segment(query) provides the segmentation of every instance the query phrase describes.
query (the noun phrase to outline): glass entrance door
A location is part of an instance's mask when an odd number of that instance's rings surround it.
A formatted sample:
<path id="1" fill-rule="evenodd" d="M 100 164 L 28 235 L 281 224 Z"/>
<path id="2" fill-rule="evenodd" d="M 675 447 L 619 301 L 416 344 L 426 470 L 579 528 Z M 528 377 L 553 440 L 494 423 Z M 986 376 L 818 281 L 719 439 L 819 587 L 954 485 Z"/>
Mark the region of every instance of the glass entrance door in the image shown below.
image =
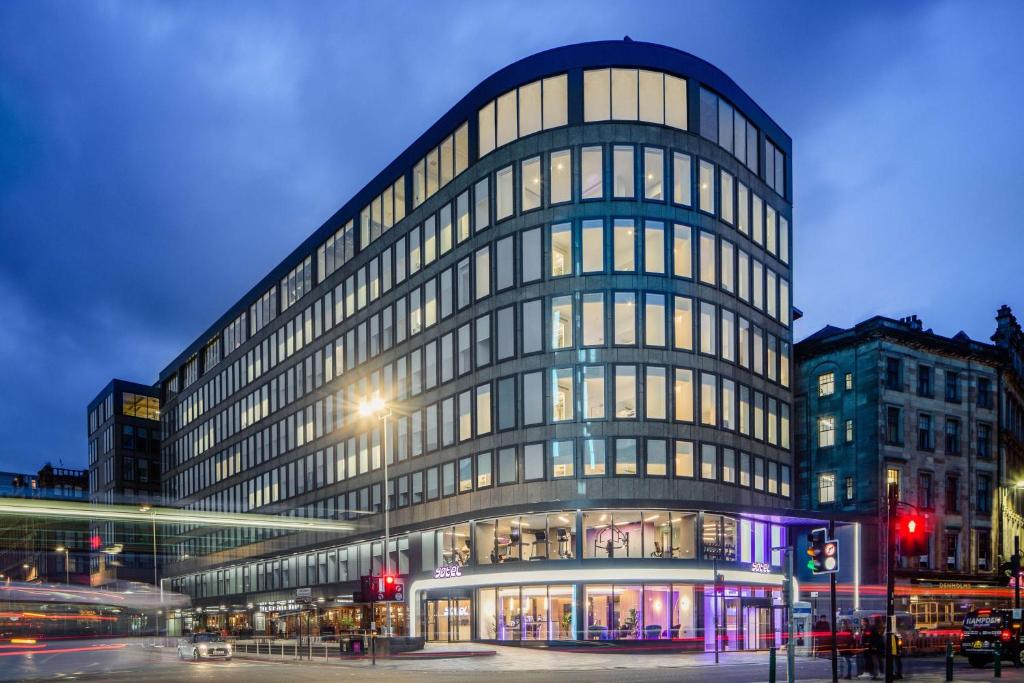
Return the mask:
<path id="1" fill-rule="evenodd" d="M 471 599 L 444 599 L 429 599 L 425 601 L 423 632 L 427 641 L 446 642 L 467 641 L 471 639 Z"/>

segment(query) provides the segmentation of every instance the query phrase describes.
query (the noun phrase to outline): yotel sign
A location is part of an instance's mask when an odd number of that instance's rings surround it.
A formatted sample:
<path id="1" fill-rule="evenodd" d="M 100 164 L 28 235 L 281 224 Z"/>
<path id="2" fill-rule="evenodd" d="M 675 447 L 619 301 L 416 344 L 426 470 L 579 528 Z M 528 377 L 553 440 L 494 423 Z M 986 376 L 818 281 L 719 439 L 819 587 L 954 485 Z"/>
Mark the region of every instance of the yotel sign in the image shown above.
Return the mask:
<path id="1" fill-rule="evenodd" d="M 458 565 L 443 565 L 436 568 L 434 574 L 434 579 L 447 578 L 454 578 L 462 576 L 462 567 Z"/>

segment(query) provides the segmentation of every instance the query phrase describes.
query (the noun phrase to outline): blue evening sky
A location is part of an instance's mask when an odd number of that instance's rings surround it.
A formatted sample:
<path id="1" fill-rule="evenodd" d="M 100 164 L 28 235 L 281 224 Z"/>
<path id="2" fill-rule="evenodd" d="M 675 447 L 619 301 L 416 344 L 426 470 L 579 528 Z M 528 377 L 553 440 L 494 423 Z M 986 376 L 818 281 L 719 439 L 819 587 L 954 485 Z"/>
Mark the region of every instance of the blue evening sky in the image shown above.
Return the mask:
<path id="1" fill-rule="evenodd" d="M 1022 190 L 1024 186 L 1024 57 L 1019 38 L 1024 3 L 1016 2 L 612 2 L 161 2 L 9 0 L 0 4 L 0 470 L 34 471 L 46 460 L 86 466 L 85 406 L 112 376 L 147 382 L 283 257 L 474 85 L 499 68 L 531 53 L 567 43 L 629 36 L 690 51 L 722 68 L 792 136 L 795 150 L 794 303 L 806 313 L 795 329 L 798 339 L 829 323 L 847 326 L 870 316 L 918 314 L 938 332 L 989 339 L 996 307 L 1005 302 L 1024 311 Z"/>

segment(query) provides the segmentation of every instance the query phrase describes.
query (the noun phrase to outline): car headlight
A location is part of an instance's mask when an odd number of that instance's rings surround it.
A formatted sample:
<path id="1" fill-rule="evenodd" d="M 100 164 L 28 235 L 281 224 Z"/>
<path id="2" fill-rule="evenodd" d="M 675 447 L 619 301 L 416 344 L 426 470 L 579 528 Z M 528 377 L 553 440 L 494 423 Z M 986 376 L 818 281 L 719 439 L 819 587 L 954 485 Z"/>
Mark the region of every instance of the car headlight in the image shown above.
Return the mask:
<path id="1" fill-rule="evenodd" d="M 207 645 L 205 644 L 200 644 L 198 649 L 199 649 L 201 653 L 206 653 L 207 651 Z"/>
<path id="2" fill-rule="evenodd" d="M 232 652 L 232 647 L 230 644 L 226 644 L 225 646 L 225 650 L 227 654 L 231 654 Z"/>

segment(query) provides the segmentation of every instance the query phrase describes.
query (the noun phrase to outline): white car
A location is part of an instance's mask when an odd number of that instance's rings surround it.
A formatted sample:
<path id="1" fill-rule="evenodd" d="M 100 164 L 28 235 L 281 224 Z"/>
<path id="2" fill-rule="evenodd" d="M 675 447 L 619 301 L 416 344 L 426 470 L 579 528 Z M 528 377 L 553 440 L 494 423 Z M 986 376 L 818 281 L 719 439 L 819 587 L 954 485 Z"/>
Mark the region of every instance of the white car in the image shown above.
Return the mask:
<path id="1" fill-rule="evenodd" d="M 196 633 L 181 639 L 177 647 L 179 658 L 197 661 L 204 659 L 211 659 L 216 658 L 230 660 L 233 653 L 231 645 L 223 640 L 218 633 Z"/>

